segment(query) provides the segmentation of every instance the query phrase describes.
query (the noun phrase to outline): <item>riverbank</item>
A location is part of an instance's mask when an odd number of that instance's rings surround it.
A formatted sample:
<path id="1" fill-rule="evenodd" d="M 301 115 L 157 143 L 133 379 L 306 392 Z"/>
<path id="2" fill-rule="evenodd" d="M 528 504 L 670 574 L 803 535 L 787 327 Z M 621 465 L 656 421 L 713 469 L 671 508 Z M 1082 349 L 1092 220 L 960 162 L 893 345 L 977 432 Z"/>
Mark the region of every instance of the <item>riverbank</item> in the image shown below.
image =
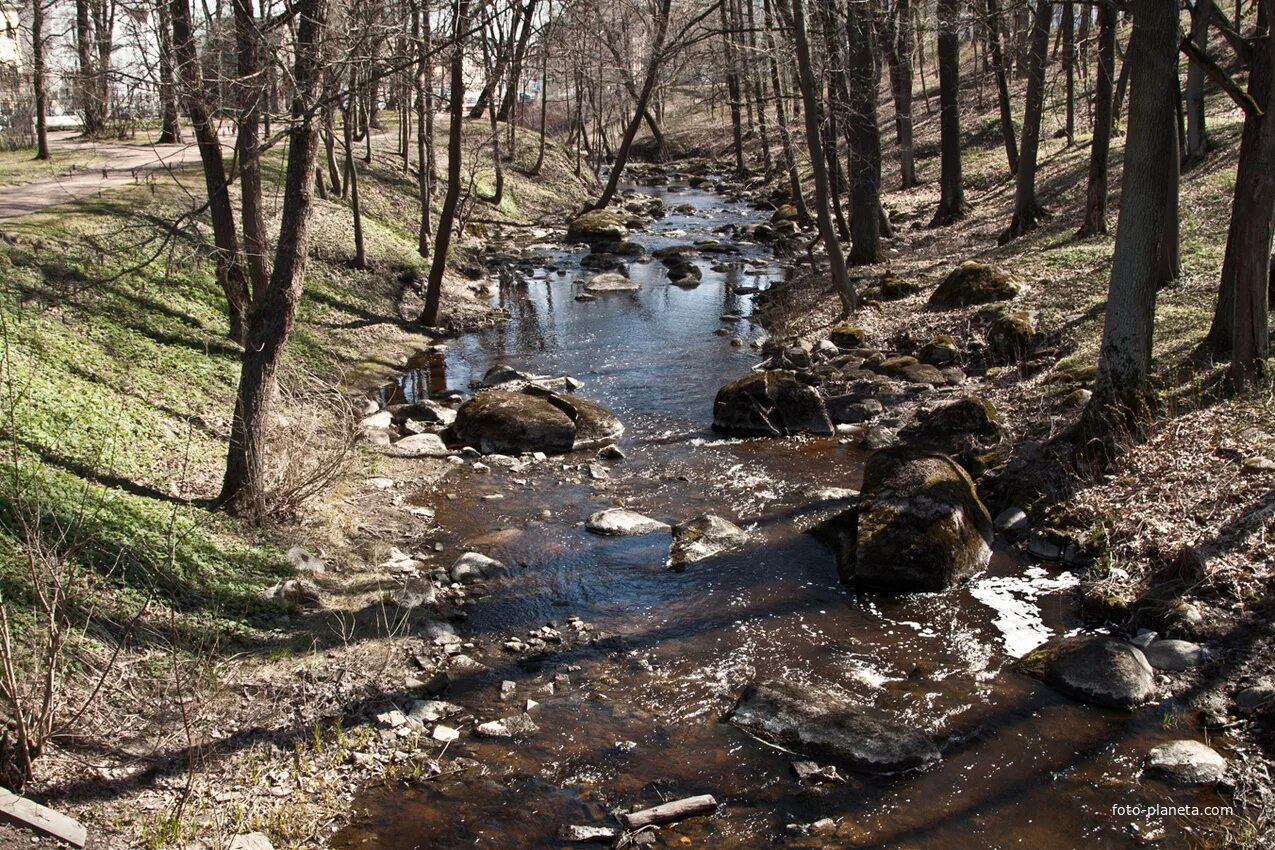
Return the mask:
<path id="1" fill-rule="evenodd" d="M 375 614 L 377 576 L 357 575 L 373 551 L 356 558 L 343 549 L 328 565 L 324 612 L 313 612 L 285 584 L 298 577 L 296 545 L 324 552 L 349 510 L 340 500 L 281 500 L 279 524 L 255 530 L 206 509 L 206 500 L 216 495 L 238 368 L 200 226 L 172 233 L 200 172 L 189 167 L 4 223 L 0 312 L 5 338 L 5 414 L 24 481 L 26 526 L 6 514 L 0 570 L 6 606 L 19 633 L 38 634 L 40 617 L 21 603 L 30 586 L 24 558 L 32 551 L 48 555 L 60 578 L 95 595 L 83 605 L 90 636 L 76 638 L 62 698 L 71 706 L 107 674 L 97 702 L 44 756 L 29 794 L 88 823 L 95 847 L 181 846 L 197 838 L 216 848 L 236 834 L 265 829 L 283 846 L 313 846 L 345 812 L 341 795 L 399 769 L 388 759 L 349 760 L 367 730 L 339 732 L 347 710 L 358 713 L 364 696 L 402 688 L 401 662 L 386 676 L 385 653 L 401 651 L 394 628 Z M 283 398 L 275 439 L 281 453 L 276 482 L 279 491 L 322 484 L 321 467 L 336 464 L 336 491 L 359 490 L 370 466 L 386 462 L 375 448 L 348 448 L 352 425 L 347 392 L 406 363 L 412 350 L 443 342 L 414 327 L 426 264 L 415 251 L 416 189 L 382 135 L 370 165 L 359 168 L 369 268 L 354 270 L 348 207 L 337 199 L 316 202 L 311 268 L 281 382 Z M 506 164 L 505 201 L 498 210 L 477 202 L 470 215 L 516 222 L 559 221 L 594 190 L 590 181 L 576 179 L 565 154 L 551 143 L 540 178 L 525 174 L 536 152 L 534 134 L 526 133 L 516 163 Z M 443 333 L 455 334 L 503 320 L 473 276 L 488 225 L 475 224 L 461 241 L 444 284 Z M 306 669 L 348 671 L 326 694 L 301 674 Z M 474 125 L 466 152 L 475 157 L 486 132 Z M 284 781 L 302 754 L 314 770 Z M 416 466 L 412 474 L 425 483 L 435 474 Z M 479 168 L 475 180 L 490 180 L 490 169 Z M 110 663 L 117 640 L 124 651 Z"/>

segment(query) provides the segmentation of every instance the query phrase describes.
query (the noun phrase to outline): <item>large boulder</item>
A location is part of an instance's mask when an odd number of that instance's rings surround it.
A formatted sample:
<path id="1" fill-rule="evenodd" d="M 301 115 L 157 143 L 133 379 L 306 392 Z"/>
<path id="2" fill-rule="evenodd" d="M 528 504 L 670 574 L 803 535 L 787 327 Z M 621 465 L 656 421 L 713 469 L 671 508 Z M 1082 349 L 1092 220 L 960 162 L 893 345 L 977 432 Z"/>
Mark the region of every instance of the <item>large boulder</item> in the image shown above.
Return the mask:
<path id="1" fill-rule="evenodd" d="M 940 753 L 934 742 L 911 723 L 888 719 L 843 697 L 815 687 L 786 681 L 753 682 L 743 692 L 729 717 L 731 723 L 764 740 L 811 758 L 867 773 L 891 773 L 925 768 L 939 762 Z"/>
<path id="2" fill-rule="evenodd" d="M 860 587 L 887 592 L 937 591 L 945 589 L 985 568 L 990 560 L 993 531 L 990 515 L 976 494 L 971 478 L 954 460 L 943 454 L 901 444 L 877 451 L 867 461 L 859 506 L 835 520 L 839 541 L 839 569 L 843 579 Z"/>
<path id="3" fill-rule="evenodd" d="M 529 387 L 521 392 L 494 390 L 480 392 L 461 406 L 452 429 L 454 439 L 483 453 L 518 454 L 522 452 L 541 451 L 548 453 L 563 453 L 577 449 L 594 448 L 614 442 L 623 432 L 623 426 L 614 415 L 601 406 L 582 398 L 566 396 L 534 387 Z"/>
<path id="4" fill-rule="evenodd" d="M 567 232 L 567 240 L 573 242 L 597 243 L 602 242 L 615 242 L 626 239 L 629 233 L 626 216 L 618 213 L 604 210 L 593 210 L 581 214 L 570 222 Z"/>
<path id="5" fill-rule="evenodd" d="M 900 435 L 910 443 L 938 450 L 953 456 L 968 470 L 979 471 L 973 461 L 989 447 L 999 442 L 1005 434 L 1003 420 L 993 404 L 980 396 L 968 395 L 938 407 L 921 416 L 918 421 L 903 430 Z"/>
<path id="6" fill-rule="evenodd" d="M 929 303 L 931 309 L 944 310 L 1010 300 L 1021 292 L 1021 284 L 1007 272 L 999 267 L 974 260 L 968 260 L 949 273 L 931 296 Z"/>
<path id="7" fill-rule="evenodd" d="M 1019 663 L 1023 671 L 1042 680 L 1064 694 L 1088 703 L 1115 708 L 1132 709 L 1149 701 L 1156 694 L 1153 669 L 1139 648 L 1122 640 L 1100 635 L 1080 635 L 1053 639 L 1029 653 Z"/>
<path id="8" fill-rule="evenodd" d="M 793 372 L 784 370 L 769 370 L 749 374 L 721 388 L 715 398 L 713 430 L 732 436 L 786 436 L 802 434 L 831 435 L 835 431 L 819 389 L 801 383 Z"/>
<path id="9" fill-rule="evenodd" d="M 673 569 L 682 569 L 687 565 L 746 544 L 749 539 L 748 533 L 730 521 L 712 514 L 705 514 L 674 527 L 669 563 Z"/>

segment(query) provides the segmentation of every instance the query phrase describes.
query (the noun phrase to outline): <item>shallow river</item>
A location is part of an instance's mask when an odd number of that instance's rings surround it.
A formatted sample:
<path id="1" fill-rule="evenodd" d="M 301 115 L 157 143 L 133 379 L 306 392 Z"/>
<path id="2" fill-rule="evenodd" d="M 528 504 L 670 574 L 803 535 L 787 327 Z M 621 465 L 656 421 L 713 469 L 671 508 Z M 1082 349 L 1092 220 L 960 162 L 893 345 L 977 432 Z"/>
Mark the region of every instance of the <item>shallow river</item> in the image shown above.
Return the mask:
<path id="1" fill-rule="evenodd" d="M 1049 848 L 1187 847 L 1191 839 L 1184 819 L 1117 813 L 1112 807 L 1158 804 L 1218 805 L 1214 793 L 1177 792 L 1138 776 L 1142 756 L 1153 745 L 1192 733 L 1159 704 L 1131 714 L 1081 706 L 1009 670 L 1013 660 L 1050 636 L 1081 627 L 1067 591 L 1075 577 L 998 551 L 988 572 L 960 590 L 892 599 L 854 594 L 839 584 L 832 555 L 807 530 L 840 507 L 811 498 L 818 487 L 858 487 L 863 454 L 834 440 L 725 440 L 709 431 L 715 390 L 758 362 L 746 343 L 765 332 L 749 322 L 753 287 L 764 287 L 784 273 L 759 246 L 743 246 L 721 273 L 702 255 L 703 282 L 690 290 L 670 285 L 658 261 L 630 267 L 642 291 L 575 300 L 590 272 L 577 270 L 581 250 L 554 258 L 569 274 L 540 271 L 530 281 L 503 284 L 492 299 L 512 315 L 507 325 L 452 341 L 446 355 L 424 357 L 393 389 L 408 399 L 461 388 L 499 361 L 536 374 L 569 374 L 586 382 L 579 394 L 607 405 L 626 423 L 625 460 L 611 465 L 609 481 L 581 483 L 551 462 L 526 473 L 461 474 L 444 485 L 456 498 L 420 493 L 456 547 L 469 543 L 515 568 L 470 608 L 461 636 L 495 648 L 487 674 L 462 680 L 448 696 L 484 720 L 514 714 L 524 698 L 536 698 L 539 733 L 513 742 L 468 739 L 471 752 L 495 771 L 370 792 L 357 801 L 358 819 L 333 842 L 342 848 L 535 848 L 563 846 L 554 838 L 562 824 L 607 824 L 607 811 L 709 792 L 723 805 L 717 814 L 663 829 L 660 845 L 712 847 Z M 942 764 L 924 773 L 892 777 L 849 776 L 844 783 L 804 787 L 789 770 L 792 758 L 719 720 L 751 676 L 784 677 L 831 685 L 932 732 L 942 743 Z M 669 537 L 601 538 L 579 525 L 591 512 L 620 503 L 669 523 L 717 512 L 754 532 L 756 546 L 672 572 L 665 567 Z M 714 228 L 762 216 L 713 194 L 674 186 L 664 198 L 671 209 L 688 203 L 632 238 L 649 248 L 719 237 Z M 499 640 L 577 615 L 616 639 L 535 661 L 499 655 Z M 835 830 L 821 836 L 789 837 L 785 825 L 833 818 Z M 499 683 L 516 680 L 520 703 L 499 701 Z M 561 670 L 571 679 L 548 695 L 542 686 Z"/>

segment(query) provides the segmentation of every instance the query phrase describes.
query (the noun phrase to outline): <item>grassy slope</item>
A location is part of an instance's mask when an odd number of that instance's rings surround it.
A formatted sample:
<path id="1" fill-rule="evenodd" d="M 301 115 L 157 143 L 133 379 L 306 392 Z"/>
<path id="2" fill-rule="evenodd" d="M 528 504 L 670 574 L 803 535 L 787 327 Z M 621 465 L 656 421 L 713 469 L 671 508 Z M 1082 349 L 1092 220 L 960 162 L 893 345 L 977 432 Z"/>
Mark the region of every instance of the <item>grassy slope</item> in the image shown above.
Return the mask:
<path id="1" fill-rule="evenodd" d="M 9 240 L 0 245 L 0 322 L 4 336 L 4 411 L 25 494 L 24 516 L 37 522 L 44 543 L 71 554 L 84 606 L 94 603 L 98 622 L 120 624 L 154 592 L 140 640 L 165 644 L 173 629 L 200 644 L 225 640 L 224 651 L 255 648 L 281 614 L 278 605 L 262 601 L 259 592 L 291 571 L 282 550 L 289 542 L 288 528 L 253 530 L 202 506 L 217 490 L 237 374 L 237 348 L 227 341 L 222 296 L 208 258 L 207 225 L 165 243 L 166 224 L 189 206 L 186 191 L 198 192 L 199 174 L 188 168 L 175 183 L 125 189 L 4 224 Z M 415 251 L 416 186 L 400 175 L 390 136 L 379 138 L 373 165 L 361 167 L 369 271 L 353 271 L 348 264 L 353 250 L 348 208 L 336 201 L 319 202 L 313 226 L 314 252 L 296 329 L 288 348 L 285 389 L 303 373 L 328 386 L 354 382 L 363 371 L 383 370 L 421 338 L 403 329 L 414 305 L 399 292 L 398 271 L 428 268 Z M 551 148 L 544 183 L 507 171 L 507 210 L 539 215 L 580 203 L 583 183 L 564 179 L 565 160 Z M 0 502 L 0 590 L 6 600 L 27 598 L 12 485 Z M 481 313 L 460 280 L 449 277 L 446 301 L 460 315 Z M 519 163 L 535 155 L 533 136 L 523 133 Z M 483 138 L 482 127 L 470 127 L 470 156 Z M 303 398 L 284 414 L 305 414 Z M 479 167 L 475 179 L 489 179 L 490 167 Z"/>

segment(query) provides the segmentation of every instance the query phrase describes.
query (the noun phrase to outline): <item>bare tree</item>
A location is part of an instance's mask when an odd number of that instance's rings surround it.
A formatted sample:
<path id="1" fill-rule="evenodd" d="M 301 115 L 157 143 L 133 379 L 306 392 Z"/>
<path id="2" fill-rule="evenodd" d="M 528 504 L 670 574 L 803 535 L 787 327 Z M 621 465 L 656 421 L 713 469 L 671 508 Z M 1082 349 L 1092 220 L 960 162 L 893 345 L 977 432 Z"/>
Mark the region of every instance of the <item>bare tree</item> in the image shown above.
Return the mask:
<path id="1" fill-rule="evenodd" d="M 940 150 L 941 156 L 940 203 L 931 223 L 932 227 L 955 223 L 965 216 L 967 209 L 964 192 L 961 157 L 961 143 L 959 105 L 960 49 L 959 32 L 961 0 L 938 0 L 938 41 L 940 92 Z"/>

